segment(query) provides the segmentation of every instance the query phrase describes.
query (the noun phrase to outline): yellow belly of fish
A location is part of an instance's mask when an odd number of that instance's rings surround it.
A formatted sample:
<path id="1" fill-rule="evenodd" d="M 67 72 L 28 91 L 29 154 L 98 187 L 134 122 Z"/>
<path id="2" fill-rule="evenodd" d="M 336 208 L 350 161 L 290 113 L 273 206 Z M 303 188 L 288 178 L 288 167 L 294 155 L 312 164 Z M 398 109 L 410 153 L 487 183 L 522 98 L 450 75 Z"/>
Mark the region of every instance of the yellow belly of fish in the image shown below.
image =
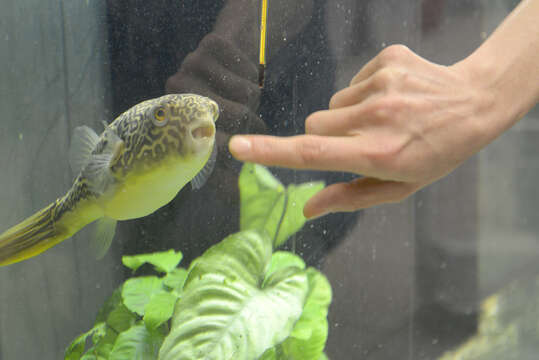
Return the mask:
<path id="1" fill-rule="evenodd" d="M 134 174 L 130 175 L 109 194 L 105 194 L 100 202 L 106 216 L 118 220 L 124 220 L 142 217 L 150 214 L 170 202 L 177 194 L 200 170 L 203 166 L 203 161 L 185 161 L 187 162 L 177 163 L 171 166 L 162 166 L 144 174 Z"/>

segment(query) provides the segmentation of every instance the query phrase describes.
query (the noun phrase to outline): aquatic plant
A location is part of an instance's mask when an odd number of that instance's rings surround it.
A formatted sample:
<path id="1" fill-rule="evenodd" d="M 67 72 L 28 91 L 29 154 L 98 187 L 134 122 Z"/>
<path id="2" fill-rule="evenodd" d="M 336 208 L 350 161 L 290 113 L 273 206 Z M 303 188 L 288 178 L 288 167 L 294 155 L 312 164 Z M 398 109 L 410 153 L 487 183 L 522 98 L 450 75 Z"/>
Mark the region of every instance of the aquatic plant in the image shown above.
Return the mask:
<path id="1" fill-rule="evenodd" d="M 132 277 L 118 288 L 100 309 L 94 327 L 74 340 L 65 351 L 65 359 L 98 360 L 163 360 L 202 359 L 271 360 L 288 359 L 317 360 L 326 359 L 323 352 L 328 332 L 327 313 L 331 298 L 331 288 L 325 276 L 313 268 L 307 268 L 303 260 L 294 253 L 275 250 L 303 226 L 306 220 L 302 213 L 303 204 L 324 185 L 319 183 L 283 186 L 265 167 L 246 163 L 240 175 L 240 232 L 231 235 L 207 250 L 186 269 L 178 266 L 182 258 L 181 252 L 170 250 L 165 252 L 122 257 L 123 264 L 135 271 L 144 264 L 150 264 L 159 275 Z"/>

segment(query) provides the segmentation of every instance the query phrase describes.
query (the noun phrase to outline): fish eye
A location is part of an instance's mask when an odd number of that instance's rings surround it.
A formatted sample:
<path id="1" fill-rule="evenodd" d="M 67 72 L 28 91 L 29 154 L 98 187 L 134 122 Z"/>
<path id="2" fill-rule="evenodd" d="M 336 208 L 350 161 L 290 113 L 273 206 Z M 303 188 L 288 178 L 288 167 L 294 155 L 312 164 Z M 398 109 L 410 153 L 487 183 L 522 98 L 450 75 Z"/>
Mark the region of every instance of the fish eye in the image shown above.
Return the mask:
<path id="1" fill-rule="evenodd" d="M 166 113 L 164 109 L 162 108 L 157 108 L 154 112 L 154 116 L 153 123 L 157 126 L 162 126 L 166 125 L 167 121 Z"/>

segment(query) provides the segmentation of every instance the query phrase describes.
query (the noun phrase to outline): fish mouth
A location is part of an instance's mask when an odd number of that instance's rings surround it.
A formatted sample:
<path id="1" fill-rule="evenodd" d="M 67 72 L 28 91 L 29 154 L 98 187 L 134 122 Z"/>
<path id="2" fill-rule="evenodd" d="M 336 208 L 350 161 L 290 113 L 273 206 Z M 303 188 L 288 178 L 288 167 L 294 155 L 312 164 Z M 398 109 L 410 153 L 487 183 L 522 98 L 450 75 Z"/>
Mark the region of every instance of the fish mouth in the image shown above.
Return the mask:
<path id="1" fill-rule="evenodd" d="M 200 126 L 195 128 L 191 131 L 192 137 L 197 140 L 204 139 L 212 138 L 214 136 L 215 132 L 215 127 L 212 125 L 203 125 L 205 126 Z"/>

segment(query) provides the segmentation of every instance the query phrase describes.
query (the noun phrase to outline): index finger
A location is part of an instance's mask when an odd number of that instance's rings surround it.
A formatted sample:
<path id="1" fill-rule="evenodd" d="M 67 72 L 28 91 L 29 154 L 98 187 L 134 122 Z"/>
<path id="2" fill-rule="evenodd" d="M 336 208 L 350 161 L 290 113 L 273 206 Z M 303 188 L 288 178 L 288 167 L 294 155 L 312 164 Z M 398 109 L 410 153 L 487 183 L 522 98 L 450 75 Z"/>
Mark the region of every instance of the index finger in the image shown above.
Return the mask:
<path id="1" fill-rule="evenodd" d="M 361 146 L 356 138 L 348 137 L 331 137 L 312 135 L 300 135 L 288 137 L 279 137 L 262 135 L 232 136 L 229 145 L 230 151 L 234 157 L 241 161 L 254 162 L 269 166 L 276 166 L 297 169 L 303 169 L 352 172 L 365 175 L 373 173 L 372 165 L 368 159 L 361 154 Z"/>

